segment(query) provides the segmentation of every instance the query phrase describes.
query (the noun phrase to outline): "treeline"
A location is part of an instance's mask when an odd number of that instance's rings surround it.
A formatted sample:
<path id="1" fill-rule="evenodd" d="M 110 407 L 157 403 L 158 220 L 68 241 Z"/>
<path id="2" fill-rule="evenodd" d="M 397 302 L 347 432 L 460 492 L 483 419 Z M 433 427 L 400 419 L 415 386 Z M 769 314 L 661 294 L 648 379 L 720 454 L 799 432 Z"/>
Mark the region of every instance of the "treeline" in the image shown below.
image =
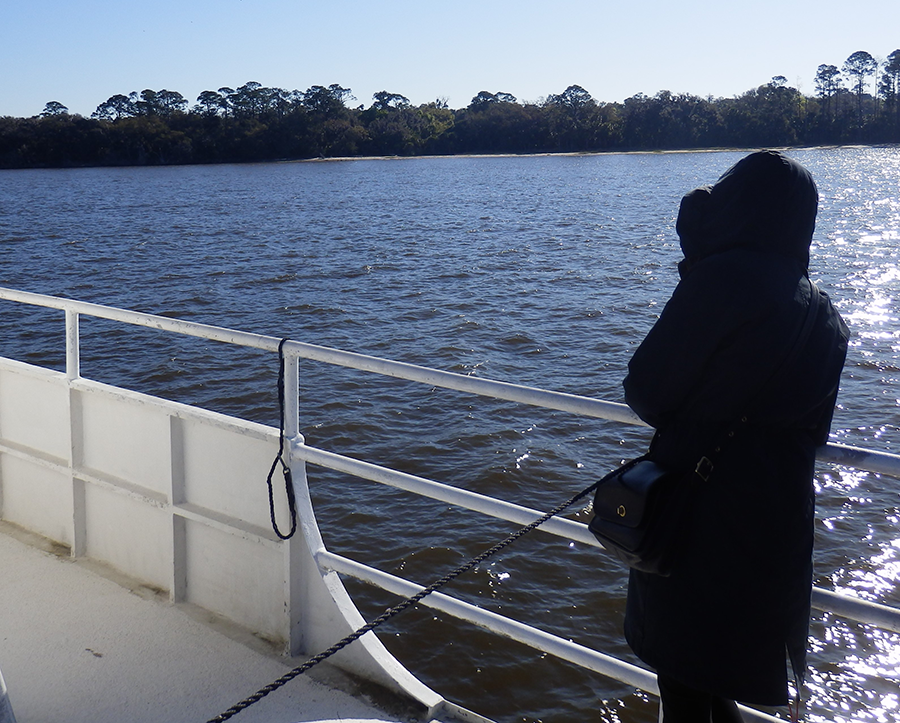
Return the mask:
<path id="1" fill-rule="evenodd" d="M 303 92 L 265 87 L 256 82 L 201 93 L 193 107 L 179 92 L 162 90 L 111 96 L 88 118 L 70 113 L 62 103 L 51 101 L 39 116 L 25 119 L 0 116 L 0 168 L 241 162 L 324 157 L 485 153 L 577 152 L 612 150 L 644 150 L 811 145 L 855 143 L 871 144 L 900 143 L 900 50 L 894 50 L 882 64 L 865 51 L 855 52 L 842 66 L 820 65 L 815 78 L 815 95 L 806 96 L 780 76 L 735 98 L 712 98 L 661 91 L 651 97 L 640 93 L 620 103 L 600 102 L 578 84 L 533 103 L 522 103 L 509 93 L 480 91 L 465 108 L 454 110 L 441 100 L 414 107 L 403 95 L 382 91 L 374 95 L 371 106 L 351 106 L 351 90 L 338 85 L 314 86 Z"/>

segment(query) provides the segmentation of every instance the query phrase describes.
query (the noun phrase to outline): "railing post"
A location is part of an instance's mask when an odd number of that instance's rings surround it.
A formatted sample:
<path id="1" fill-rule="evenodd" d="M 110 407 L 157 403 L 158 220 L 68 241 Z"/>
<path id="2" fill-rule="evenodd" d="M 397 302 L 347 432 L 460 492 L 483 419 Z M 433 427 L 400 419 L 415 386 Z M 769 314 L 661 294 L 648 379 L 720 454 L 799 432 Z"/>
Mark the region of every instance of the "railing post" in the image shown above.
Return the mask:
<path id="1" fill-rule="evenodd" d="M 83 435 L 81 403 L 76 391 L 70 385 L 67 390 L 69 414 L 69 465 L 71 485 L 71 557 L 80 557 L 86 553 L 86 538 L 85 483 L 76 476 L 75 471 L 82 457 L 83 443 Z M 68 306 L 65 310 L 66 355 L 66 378 L 70 381 L 80 378 L 79 313 Z"/>
<path id="2" fill-rule="evenodd" d="M 299 434 L 299 357 L 285 348 L 284 353 L 284 434 L 286 439 L 291 440 Z"/>
<path id="3" fill-rule="evenodd" d="M 79 322 L 79 313 L 73 310 L 68 308 L 65 311 L 66 337 L 66 375 L 69 380 L 76 379 L 80 376 Z"/>
<path id="4" fill-rule="evenodd" d="M 299 357 L 286 348 L 282 350 L 284 355 L 283 386 L 283 419 L 287 458 L 291 469 L 295 497 L 298 501 L 297 519 L 298 534 L 283 542 L 285 583 L 284 588 L 286 619 L 286 653 L 293 657 L 307 652 L 308 634 L 306 629 L 315 618 L 307 608 L 308 596 L 307 587 L 317 584 L 320 574 L 309 549 L 304 526 L 308 525 L 311 514 L 311 504 L 308 497 L 305 461 L 294 458 L 293 451 L 296 444 L 302 444 L 303 440 L 299 433 Z"/>

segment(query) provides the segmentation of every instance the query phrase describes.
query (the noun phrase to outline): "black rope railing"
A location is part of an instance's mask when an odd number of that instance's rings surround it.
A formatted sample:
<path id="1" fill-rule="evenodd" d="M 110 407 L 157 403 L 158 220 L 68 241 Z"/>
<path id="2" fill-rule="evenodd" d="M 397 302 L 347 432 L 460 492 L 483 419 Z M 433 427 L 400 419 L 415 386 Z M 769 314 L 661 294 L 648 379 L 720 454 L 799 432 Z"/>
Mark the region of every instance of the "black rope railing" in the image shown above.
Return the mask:
<path id="1" fill-rule="evenodd" d="M 231 718 L 318 664 L 335 654 L 362 636 L 390 620 L 461 575 L 508 546 L 529 532 L 560 513 L 586 496 L 596 488 L 598 481 L 534 521 L 512 533 L 503 540 L 458 567 L 412 596 L 387 609 L 372 621 L 354 631 L 327 649 L 310 658 L 305 662 L 207 722 L 208 723 L 220 723 Z"/>

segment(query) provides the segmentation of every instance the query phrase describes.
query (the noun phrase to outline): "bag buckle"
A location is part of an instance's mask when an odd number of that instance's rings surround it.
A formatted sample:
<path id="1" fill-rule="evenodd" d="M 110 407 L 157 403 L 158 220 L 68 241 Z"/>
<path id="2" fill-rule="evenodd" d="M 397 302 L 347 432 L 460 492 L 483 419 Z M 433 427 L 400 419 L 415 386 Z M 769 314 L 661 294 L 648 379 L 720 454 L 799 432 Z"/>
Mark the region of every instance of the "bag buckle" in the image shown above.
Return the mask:
<path id="1" fill-rule="evenodd" d="M 712 462 L 704 455 L 698 462 L 695 468 L 695 472 L 704 482 L 707 481 L 713 470 L 714 466 Z"/>

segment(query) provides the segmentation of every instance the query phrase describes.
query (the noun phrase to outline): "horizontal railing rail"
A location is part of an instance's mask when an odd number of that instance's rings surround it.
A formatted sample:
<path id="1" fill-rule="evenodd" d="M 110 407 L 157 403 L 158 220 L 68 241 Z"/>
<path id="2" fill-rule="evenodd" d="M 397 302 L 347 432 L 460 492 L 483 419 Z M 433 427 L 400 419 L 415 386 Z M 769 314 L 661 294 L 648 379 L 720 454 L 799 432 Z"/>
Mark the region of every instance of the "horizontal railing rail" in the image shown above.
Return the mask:
<path id="1" fill-rule="evenodd" d="M 283 344 L 286 359 L 285 434 L 293 439 L 292 453 L 307 463 L 346 473 L 524 526 L 542 515 L 540 511 L 305 445 L 298 432 L 299 398 L 297 386 L 297 363 L 300 358 L 472 394 L 628 424 L 648 426 L 624 404 L 479 378 L 291 340 Z M 70 379 L 80 376 L 79 317 L 83 315 L 230 344 L 277 352 L 282 339 L 227 328 L 10 289 L 0 288 L 0 299 L 64 311 L 66 319 L 66 374 Z M 650 692 L 657 692 L 654 675 L 644 670 L 511 619 L 484 610 L 439 592 L 422 601 L 443 611 L 556 656 Z M 814 608 L 900 633 L 900 609 L 814 587 L 812 599 Z M 818 460 L 900 478 L 900 455 L 831 443 L 817 450 Z M 398 595 L 410 596 L 422 587 L 323 549 L 315 553 L 320 569 L 348 575 Z M 540 526 L 541 531 L 594 547 L 602 547 L 581 522 L 556 517 Z M 765 714 L 753 712 L 754 720 L 777 720 Z"/>
<path id="2" fill-rule="evenodd" d="M 656 676 L 648 670 L 502 615 L 484 609 L 440 592 L 434 592 L 420 600 L 422 604 L 568 662 L 655 695 L 659 694 Z M 322 570 L 332 570 L 405 598 L 411 597 L 422 590 L 422 586 L 339 555 L 321 549 L 315 556 Z M 783 723 L 783 719 L 744 705 L 739 705 L 745 720 L 763 723 Z"/>
<path id="3" fill-rule="evenodd" d="M 440 592 L 434 592 L 422 599 L 422 604 L 539 650 L 649 692 L 658 694 L 655 677 L 650 671 L 570 641 Z M 315 556 L 322 568 L 335 571 L 367 583 L 404 598 L 411 597 L 422 590 L 423 586 L 333 553 L 322 550 Z"/>
<path id="4" fill-rule="evenodd" d="M 648 426 L 625 404 L 464 375 L 296 341 L 288 341 L 284 347 L 286 355 L 454 390 L 585 416 L 641 426 Z M 77 326 L 79 314 L 230 344 L 277 352 L 280 338 L 101 305 L 0 287 L 0 299 L 60 310 L 67 313 L 67 374 L 78 377 L 78 345 Z M 889 475 L 900 478 L 900 455 L 832 443 L 828 443 L 817 450 L 818 460 Z"/>
<path id="5" fill-rule="evenodd" d="M 542 512 L 391 469 L 301 444 L 294 447 L 297 457 L 309 463 L 386 485 L 524 526 L 539 518 Z M 883 605 L 814 587 L 812 601 L 814 609 L 833 612 L 856 622 L 871 624 L 889 631 L 900 632 L 900 609 Z M 604 549 L 590 532 L 585 524 L 562 518 L 552 518 L 537 529 L 575 542 Z"/>
<path id="6" fill-rule="evenodd" d="M 393 487 L 459 507 L 524 526 L 541 517 L 543 512 L 424 478 L 400 472 L 384 467 L 305 445 L 294 446 L 295 456 L 309 463 Z M 541 531 L 559 536 L 573 541 L 604 549 L 584 524 L 562 518 L 555 517 L 539 526 Z"/>

